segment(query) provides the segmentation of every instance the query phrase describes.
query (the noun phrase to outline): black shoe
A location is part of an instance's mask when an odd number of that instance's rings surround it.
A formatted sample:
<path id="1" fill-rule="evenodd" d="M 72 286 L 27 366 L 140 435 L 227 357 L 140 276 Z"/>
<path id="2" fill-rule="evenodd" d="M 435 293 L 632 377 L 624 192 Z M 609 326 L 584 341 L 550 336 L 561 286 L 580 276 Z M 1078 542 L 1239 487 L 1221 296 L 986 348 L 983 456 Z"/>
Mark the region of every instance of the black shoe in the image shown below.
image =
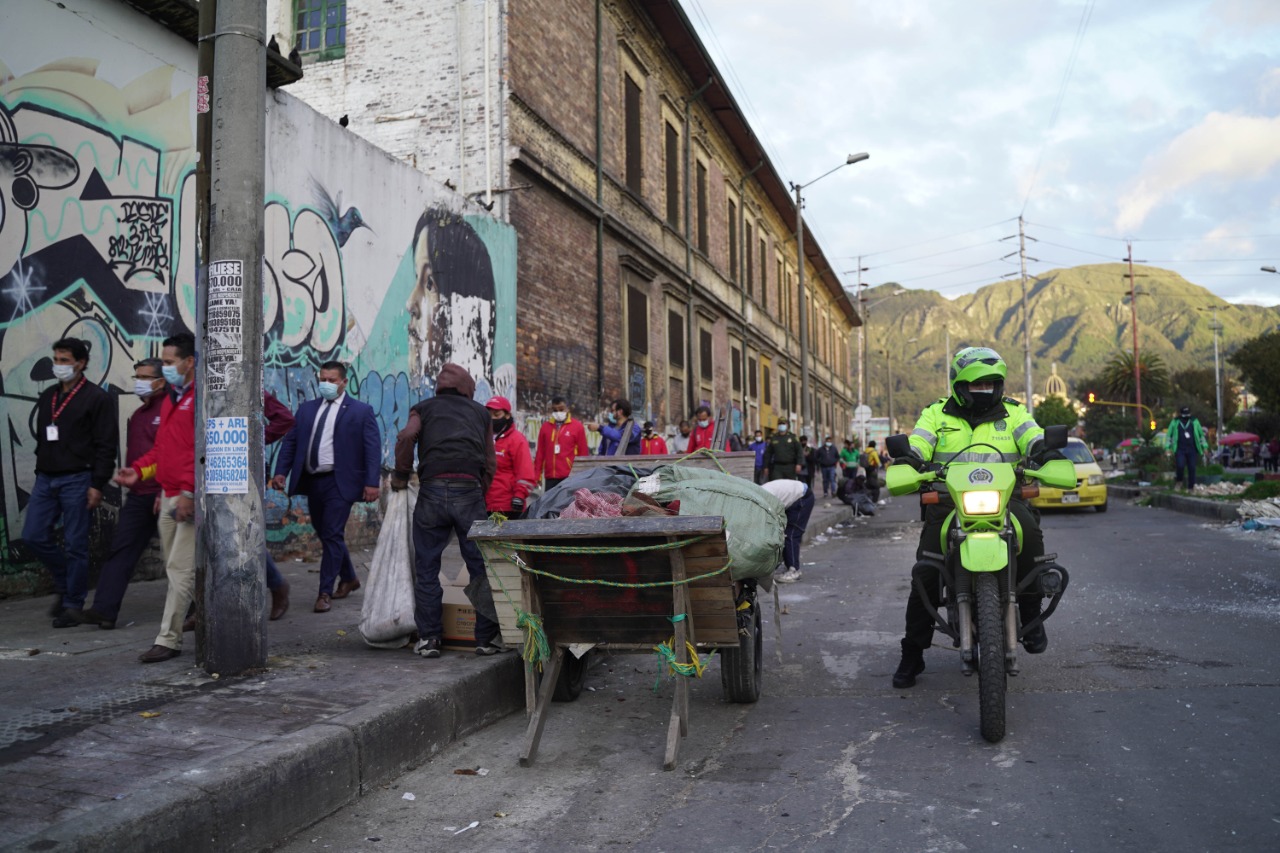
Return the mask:
<path id="1" fill-rule="evenodd" d="M 62 603 L 62 597 L 61 593 L 56 594 L 53 602 L 49 609 L 48 614 L 51 617 L 56 617 L 61 616 L 65 608 Z"/>
<path id="2" fill-rule="evenodd" d="M 1047 634 L 1042 624 L 1026 632 L 1022 637 L 1022 641 L 1025 651 L 1030 654 L 1038 654 L 1042 653 L 1047 649 L 1048 643 Z"/>
<path id="3" fill-rule="evenodd" d="M 902 657 L 899 665 L 892 679 L 893 687 L 901 689 L 913 687 L 917 676 L 925 670 L 925 664 L 923 660 L 923 650 L 905 640 L 901 640 Z"/>
<path id="4" fill-rule="evenodd" d="M 116 622 L 114 618 L 109 618 L 92 609 L 85 609 L 81 615 L 81 619 L 84 623 L 97 625 L 100 629 L 107 630 L 113 630 L 116 626 Z"/>
<path id="5" fill-rule="evenodd" d="M 81 609 L 66 608 L 56 617 L 52 620 L 52 627 L 57 628 L 75 627 L 83 624 Z"/>

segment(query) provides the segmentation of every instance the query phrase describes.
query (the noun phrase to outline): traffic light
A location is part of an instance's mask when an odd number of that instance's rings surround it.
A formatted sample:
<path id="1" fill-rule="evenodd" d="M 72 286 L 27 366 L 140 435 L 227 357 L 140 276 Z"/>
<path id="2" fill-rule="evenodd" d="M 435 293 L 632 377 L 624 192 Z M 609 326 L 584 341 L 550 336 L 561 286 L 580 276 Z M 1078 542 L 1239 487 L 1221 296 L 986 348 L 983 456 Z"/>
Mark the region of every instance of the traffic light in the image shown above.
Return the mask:
<path id="1" fill-rule="evenodd" d="M 1087 395 L 1087 402 L 1091 404 L 1095 402 L 1096 396 L 1094 392 L 1090 391 Z"/>
<path id="2" fill-rule="evenodd" d="M 1152 431 L 1156 430 L 1156 422 L 1153 418 L 1149 423 L 1149 427 Z"/>

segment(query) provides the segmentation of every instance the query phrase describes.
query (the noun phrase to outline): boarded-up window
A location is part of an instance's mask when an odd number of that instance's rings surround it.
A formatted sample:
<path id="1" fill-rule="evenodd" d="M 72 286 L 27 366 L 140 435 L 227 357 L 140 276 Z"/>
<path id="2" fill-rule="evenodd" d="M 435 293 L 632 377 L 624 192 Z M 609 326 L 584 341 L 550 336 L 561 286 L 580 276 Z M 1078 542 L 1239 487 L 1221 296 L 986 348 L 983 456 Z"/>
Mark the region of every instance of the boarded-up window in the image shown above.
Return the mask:
<path id="1" fill-rule="evenodd" d="M 642 156 L 641 151 L 641 89 L 630 75 L 625 75 L 625 138 L 626 186 L 637 194 L 641 192 Z"/>
<path id="2" fill-rule="evenodd" d="M 684 369 L 685 364 L 685 342 L 684 319 L 678 312 L 668 310 L 668 360 L 672 367 Z"/>
<path id="3" fill-rule="evenodd" d="M 771 372 L 769 366 L 765 365 L 762 368 L 763 399 L 764 405 L 772 405 L 771 380 Z"/>
<path id="4" fill-rule="evenodd" d="M 670 123 L 664 123 L 665 127 L 666 178 L 666 215 L 667 221 L 673 228 L 680 229 L 680 142 L 678 132 Z"/>
<path id="5" fill-rule="evenodd" d="M 747 362 L 748 394 L 750 398 L 755 399 L 758 395 L 758 374 L 757 359 L 753 357 L 748 357 Z"/>
<path id="6" fill-rule="evenodd" d="M 736 280 L 738 275 L 738 247 L 737 230 L 738 226 L 737 207 L 734 201 L 730 200 L 728 204 L 728 230 L 729 278 Z"/>
<path id="7" fill-rule="evenodd" d="M 750 248 L 754 245 L 753 236 L 753 228 L 748 222 L 745 226 L 745 234 L 743 242 L 743 251 L 745 262 L 745 289 L 749 298 L 754 298 L 754 255 Z"/>
<path id="8" fill-rule="evenodd" d="M 759 244 L 760 297 L 761 303 L 766 312 L 768 308 L 768 301 L 767 288 L 768 284 L 767 277 L 768 258 L 767 243 L 764 233 L 763 227 L 757 230 L 760 235 Z"/>
<path id="9" fill-rule="evenodd" d="M 742 376 L 741 349 L 737 347 L 731 347 L 731 356 L 732 366 L 731 370 L 732 384 L 732 389 L 736 392 L 741 392 L 742 388 Z"/>
<path id="10" fill-rule="evenodd" d="M 628 345 L 633 352 L 645 354 L 649 353 L 648 326 L 648 300 L 646 294 L 632 286 L 627 286 L 627 312 Z"/>
<path id="11" fill-rule="evenodd" d="M 706 255 L 709 251 L 708 216 L 709 211 L 708 207 L 707 168 L 701 161 L 697 166 L 697 243 L 699 251 Z"/>
<path id="12" fill-rule="evenodd" d="M 699 329 L 699 359 L 700 363 L 699 367 L 701 378 L 709 380 L 713 378 L 712 347 L 712 336 L 709 330 L 703 329 Z"/>

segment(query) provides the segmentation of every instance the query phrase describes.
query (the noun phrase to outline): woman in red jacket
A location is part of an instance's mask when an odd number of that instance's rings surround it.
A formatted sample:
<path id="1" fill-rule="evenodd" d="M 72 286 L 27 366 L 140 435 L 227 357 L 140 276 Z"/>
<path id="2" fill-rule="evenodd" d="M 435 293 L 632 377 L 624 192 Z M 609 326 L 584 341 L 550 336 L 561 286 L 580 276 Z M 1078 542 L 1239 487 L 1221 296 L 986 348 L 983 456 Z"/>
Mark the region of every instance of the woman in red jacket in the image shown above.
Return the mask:
<path id="1" fill-rule="evenodd" d="M 498 512 L 513 517 L 523 514 L 528 493 L 534 488 L 536 477 L 527 439 L 514 425 L 509 401 L 503 397 L 493 397 L 485 404 L 491 415 L 496 459 L 496 474 L 486 494 L 486 509 L 491 512 Z"/>

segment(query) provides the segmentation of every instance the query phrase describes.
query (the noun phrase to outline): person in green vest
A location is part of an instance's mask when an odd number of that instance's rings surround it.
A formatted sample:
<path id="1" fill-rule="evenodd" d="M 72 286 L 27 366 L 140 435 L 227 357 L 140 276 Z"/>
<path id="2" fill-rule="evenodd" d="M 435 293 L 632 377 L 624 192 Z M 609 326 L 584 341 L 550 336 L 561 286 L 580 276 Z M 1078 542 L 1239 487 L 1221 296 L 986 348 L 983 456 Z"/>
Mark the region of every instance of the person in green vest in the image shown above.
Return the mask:
<path id="1" fill-rule="evenodd" d="M 1175 481 L 1181 487 L 1184 483 L 1184 469 L 1186 473 L 1185 488 L 1189 491 L 1194 491 L 1195 486 L 1197 461 L 1207 452 L 1208 444 L 1205 432 L 1199 420 L 1192 416 L 1189 406 L 1182 406 L 1178 417 L 1172 420 L 1167 430 L 1167 447 L 1175 453 Z"/>

